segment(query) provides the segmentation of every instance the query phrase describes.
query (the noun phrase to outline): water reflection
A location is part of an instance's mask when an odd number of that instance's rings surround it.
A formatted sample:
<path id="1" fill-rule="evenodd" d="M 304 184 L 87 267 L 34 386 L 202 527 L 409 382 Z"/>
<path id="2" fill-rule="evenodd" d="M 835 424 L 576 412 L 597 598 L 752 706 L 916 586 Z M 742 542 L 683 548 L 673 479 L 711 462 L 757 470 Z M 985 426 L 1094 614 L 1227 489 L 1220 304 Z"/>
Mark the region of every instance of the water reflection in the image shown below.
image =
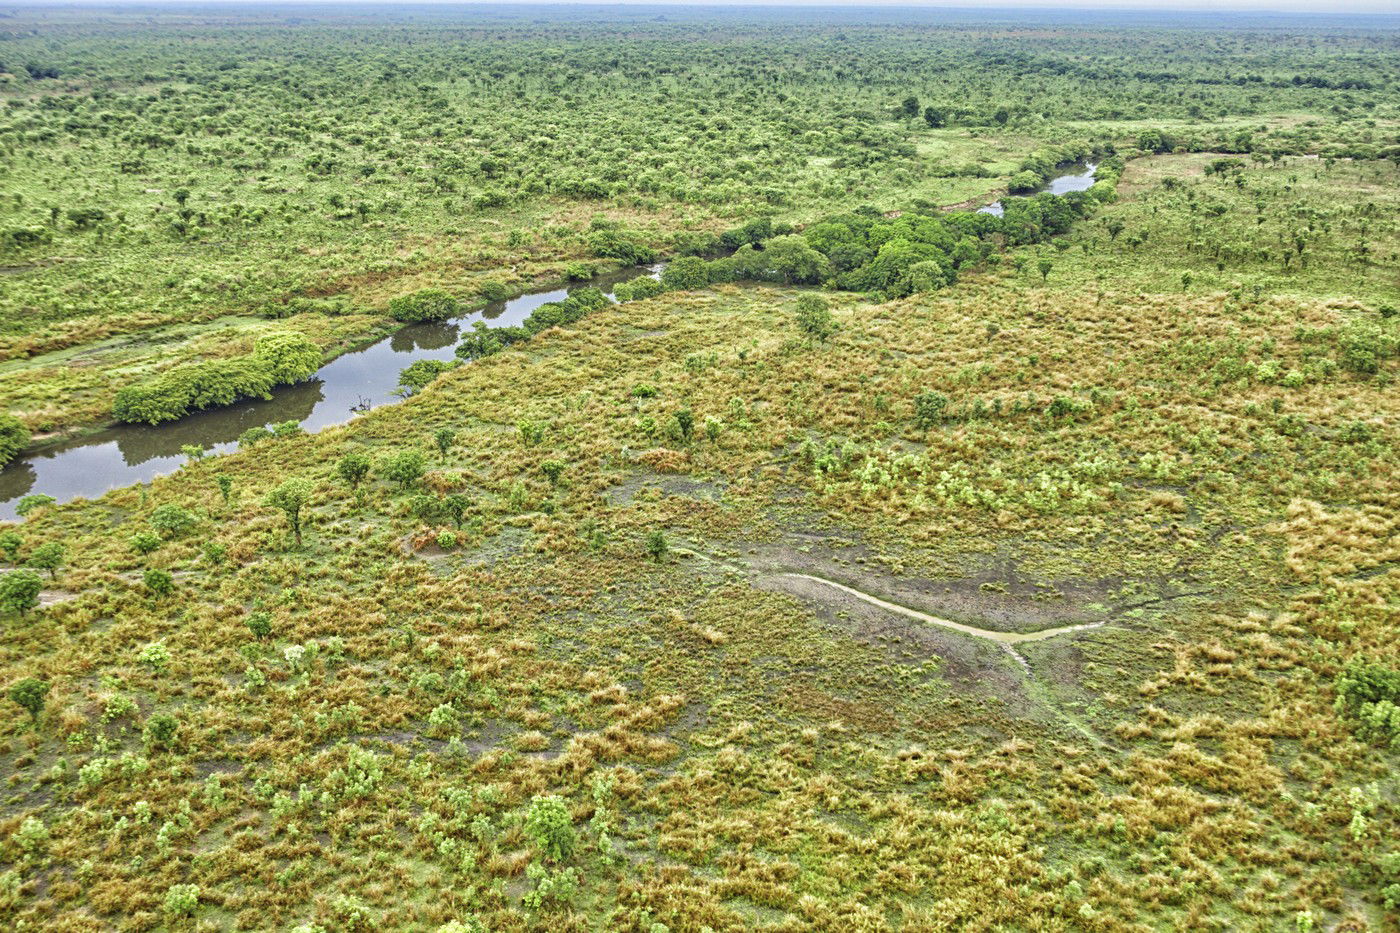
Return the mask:
<path id="1" fill-rule="evenodd" d="M 494 327 L 520 325 L 540 304 L 565 299 L 571 289 L 553 289 L 497 303 L 451 322 L 411 325 L 361 350 L 341 356 L 320 369 L 310 381 L 275 389 L 271 399 L 246 401 L 197 413 L 162 425 L 122 425 L 74 439 L 16 461 L 0 471 L 0 518 L 14 518 L 14 505 L 21 496 L 43 492 L 63 502 L 79 496 L 96 497 L 109 490 L 173 472 L 183 460 L 181 446 L 198 444 L 217 454 L 235 449 L 237 438 L 251 428 L 296 420 L 308 433 L 349 420 L 356 410 L 394 403 L 399 372 L 418 359 L 452 360 L 459 335 L 479 319 Z M 644 275 L 659 275 L 660 265 L 631 269 L 581 284 L 602 287 L 609 295 L 614 284 Z"/>
<path id="2" fill-rule="evenodd" d="M 1061 167 L 1061 173 L 1049 179 L 1046 184 L 1036 190 L 1025 195 L 1017 195 L 1012 197 L 1026 197 L 1042 193 L 1060 195 L 1075 191 L 1087 191 L 1095 182 L 1096 164 L 1084 162 Z M 992 214 L 996 216 L 1004 216 L 1004 200 L 1000 200 L 979 209 L 979 212 Z"/>

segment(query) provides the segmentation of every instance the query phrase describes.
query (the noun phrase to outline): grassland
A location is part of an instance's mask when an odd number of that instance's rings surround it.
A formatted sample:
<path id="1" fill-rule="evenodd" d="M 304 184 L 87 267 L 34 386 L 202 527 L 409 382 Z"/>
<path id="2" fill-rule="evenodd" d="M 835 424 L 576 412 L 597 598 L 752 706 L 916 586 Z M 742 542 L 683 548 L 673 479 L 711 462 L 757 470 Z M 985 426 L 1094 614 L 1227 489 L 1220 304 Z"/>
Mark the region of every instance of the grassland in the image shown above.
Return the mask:
<path id="1" fill-rule="evenodd" d="M 1353 682 L 1399 683 L 1400 515 L 1395 164 L 1326 152 L 1365 90 L 1194 85 L 1179 75 L 1140 97 L 1163 126 L 1219 134 L 1174 91 L 1190 85 L 1198 107 L 1311 114 L 1329 133 L 1290 142 L 1313 153 L 1147 152 L 1125 102 L 1058 101 L 1047 116 L 948 131 L 998 165 L 1094 118 L 1126 162 L 1117 198 L 1052 241 L 990 253 L 947 287 L 902 298 L 751 283 L 718 284 L 610 306 L 443 374 L 411 399 L 318 434 L 278 437 L 99 499 L 40 507 L 12 530 L 15 567 L 51 567 L 36 606 L 5 616 L 0 681 L 47 684 L 37 716 L 8 701 L 0 726 L 0 919 L 16 930 L 804 930 L 1389 930 L 1400 908 L 1394 721 Z M 602 211 L 662 249 L 754 213 L 743 201 L 640 209 L 617 192 L 596 204 L 553 194 L 514 213 L 471 215 L 454 241 L 424 219 L 414 256 L 388 230 L 354 232 L 319 259 L 356 311 L 428 285 L 470 296 L 479 276 L 517 284 L 573 261 L 607 262 L 584 248 L 590 214 Z M 152 365 L 132 334 L 168 333 L 180 359 L 246 352 L 257 329 L 297 327 L 329 347 L 387 327 L 380 313 L 223 318 L 248 308 L 210 299 L 131 327 L 96 313 L 25 325 L 24 341 L 74 334 L 66 356 L 10 363 L 0 377 L 18 412 L 38 411 L 46 382 L 67 371 L 74 398 L 44 417 L 78 424 L 100 409 L 100 379 Z M 798 225 L 871 199 L 885 209 L 990 190 L 1012 172 L 794 200 L 776 214 Z M 1346 73 L 1393 72 L 1395 48 L 1348 36 L 1292 40 L 1267 71 L 1272 81 L 1336 42 L 1359 42 Z M 991 634 L 1093 626 L 1013 646 L 887 610 L 813 577 Z M 907 48 L 895 30 L 849 38 L 871 50 L 870 76 L 896 71 Z M 798 300 L 820 291 L 838 328 L 824 341 L 799 328 Z M 574 226 L 552 246 L 508 245 L 501 231 L 545 223 Z M 1258 40 L 1224 30 L 1211 41 L 1257 68 Z M 1357 111 L 1377 124 L 1374 146 L 1395 145 L 1393 103 Z M 1103 38 L 1051 31 L 1044 53 L 1101 46 Z M 690 35 L 704 55 L 724 56 L 699 26 L 635 26 Z M 292 254 L 316 221 L 302 215 L 278 235 Z M 246 297 L 261 302 L 305 293 L 288 279 Z M 887 120 L 927 148 L 946 131 Z M 992 71 L 975 94 L 1010 99 Z M 586 34 L 558 60 L 597 55 Z M 308 493 L 292 527 L 289 480 Z M 362 481 L 342 466 L 360 454 L 373 466 Z M 1117 36 L 1155 49 L 1157 32 Z M 422 471 L 395 467 L 418 450 Z"/>

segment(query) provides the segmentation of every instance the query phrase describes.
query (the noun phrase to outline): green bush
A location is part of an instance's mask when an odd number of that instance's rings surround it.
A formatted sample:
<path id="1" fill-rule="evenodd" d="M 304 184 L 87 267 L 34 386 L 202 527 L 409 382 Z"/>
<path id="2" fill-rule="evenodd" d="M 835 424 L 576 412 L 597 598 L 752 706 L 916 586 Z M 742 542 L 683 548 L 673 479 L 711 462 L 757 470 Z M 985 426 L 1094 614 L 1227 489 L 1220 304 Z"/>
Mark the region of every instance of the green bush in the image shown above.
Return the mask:
<path id="1" fill-rule="evenodd" d="M 524 828 L 526 836 L 552 861 L 561 861 L 569 857 L 574 847 L 575 837 L 570 813 L 565 802 L 557 796 L 537 796 L 532 800 L 526 819 Z"/>
<path id="2" fill-rule="evenodd" d="M 683 256 L 669 263 L 661 274 L 660 285 L 667 291 L 679 291 L 700 289 L 710 285 L 710 275 L 707 261 L 697 256 Z"/>
<path id="3" fill-rule="evenodd" d="M 462 315 L 461 305 L 455 297 L 440 289 L 425 289 L 414 293 L 392 299 L 389 304 L 389 311 L 392 317 L 403 322 L 412 323 L 447 320 Z"/>
<path id="4" fill-rule="evenodd" d="M 26 447 L 30 441 L 30 432 L 19 419 L 11 414 L 0 414 L 0 466 L 4 466 Z"/>
<path id="5" fill-rule="evenodd" d="M 11 571 L 0 576 L 0 612 L 22 614 L 38 605 L 38 598 L 43 586 L 41 578 L 31 570 L 21 569 Z"/>
<path id="6" fill-rule="evenodd" d="M 247 356 L 206 362 L 178 368 L 146 382 L 125 387 L 116 394 L 112 414 L 121 422 L 155 424 L 183 417 L 191 412 L 233 403 L 246 398 L 270 398 L 274 386 L 302 381 L 315 373 L 321 365 L 322 352 L 308 337 L 297 333 L 273 333 L 258 338 L 253 353 Z"/>

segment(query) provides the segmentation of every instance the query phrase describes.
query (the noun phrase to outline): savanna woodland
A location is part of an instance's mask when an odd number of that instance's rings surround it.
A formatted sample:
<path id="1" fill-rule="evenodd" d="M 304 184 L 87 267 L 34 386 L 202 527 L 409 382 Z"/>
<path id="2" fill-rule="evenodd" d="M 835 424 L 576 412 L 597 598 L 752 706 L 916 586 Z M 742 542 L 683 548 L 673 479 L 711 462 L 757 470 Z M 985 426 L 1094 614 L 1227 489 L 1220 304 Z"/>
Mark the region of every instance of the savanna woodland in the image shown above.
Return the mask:
<path id="1" fill-rule="evenodd" d="M 1393 19 L 858 10 L 222 6 L 0 10 L 0 454 L 7 521 L 0 525 L 0 927 L 34 931 L 935 931 L 1397 930 L 1400 918 L 1400 23 Z M 393 367 L 323 423 L 278 400 L 331 398 L 334 372 Z M 124 473 L 141 444 L 171 441 L 136 483 Z M 200 433 L 223 417 L 244 419 L 234 436 Z"/>

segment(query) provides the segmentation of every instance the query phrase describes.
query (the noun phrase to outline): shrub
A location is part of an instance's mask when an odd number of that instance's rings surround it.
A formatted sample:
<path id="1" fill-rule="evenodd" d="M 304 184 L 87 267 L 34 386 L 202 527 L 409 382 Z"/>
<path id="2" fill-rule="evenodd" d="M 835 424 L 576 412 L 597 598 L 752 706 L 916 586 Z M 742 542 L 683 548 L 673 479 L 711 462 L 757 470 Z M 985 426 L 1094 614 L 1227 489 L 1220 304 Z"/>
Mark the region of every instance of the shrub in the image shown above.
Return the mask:
<path id="1" fill-rule="evenodd" d="M 143 573 L 143 585 L 155 598 L 163 598 L 173 592 L 174 584 L 172 575 L 168 572 L 160 569 L 150 568 Z"/>
<path id="2" fill-rule="evenodd" d="M 302 543 L 302 526 L 301 511 L 309 503 L 312 491 L 311 483 L 301 478 L 290 478 L 267 494 L 264 500 L 265 505 L 283 512 L 289 526 L 293 532 L 298 548 Z"/>
<path id="3" fill-rule="evenodd" d="M 23 614 L 38 605 L 39 594 L 42 590 L 42 580 L 37 574 L 30 570 L 21 569 L 8 572 L 0 577 L 0 612 Z"/>
<path id="4" fill-rule="evenodd" d="M 250 613 L 245 620 L 245 624 L 254 638 L 265 639 L 272 633 L 272 615 L 268 612 L 259 610 Z"/>
<path id="5" fill-rule="evenodd" d="M 144 531 L 134 534 L 129 540 L 132 548 L 138 555 L 145 555 L 153 552 L 161 546 L 162 540 L 159 535 L 148 531 Z"/>
<path id="6" fill-rule="evenodd" d="M 0 417 L 0 467 L 4 466 L 28 445 L 30 441 L 30 432 L 17 417 L 4 412 Z"/>
<path id="7" fill-rule="evenodd" d="M 296 332 L 276 332 L 257 337 L 251 358 L 265 365 L 275 384 L 288 384 L 303 381 L 316 373 L 322 365 L 323 355 L 319 347 L 306 335 Z"/>
<path id="8" fill-rule="evenodd" d="M 914 399 L 915 413 L 915 422 L 918 427 L 925 430 L 933 428 L 943 421 L 945 410 L 949 403 L 948 397 L 940 393 L 930 391 L 922 393 Z"/>
<path id="9" fill-rule="evenodd" d="M 19 551 L 23 545 L 23 538 L 14 531 L 6 531 L 0 534 L 0 552 L 4 555 L 6 560 L 12 563 L 16 560 Z"/>
<path id="10" fill-rule="evenodd" d="M 659 563 L 663 561 L 669 553 L 669 545 L 663 531 L 659 529 L 654 529 L 647 534 L 645 541 L 645 548 L 648 555 L 653 561 Z"/>
<path id="11" fill-rule="evenodd" d="M 174 716 L 167 714 L 156 714 L 149 718 L 143 730 L 143 739 L 149 745 L 167 748 L 173 743 L 179 729 L 179 722 Z"/>
<path id="12" fill-rule="evenodd" d="M 641 241 L 640 234 L 611 228 L 592 231 L 588 236 L 587 241 L 589 247 L 597 257 L 617 259 L 632 265 L 636 265 L 653 262 L 656 258 L 656 252 Z"/>
<path id="13" fill-rule="evenodd" d="M 798 328 L 808 339 L 823 343 L 835 333 L 838 327 L 825 299 L 818 295 L 808 293 L 799 297 L 796 306 L 796 317 Z"/>
<path id="14" fill-rule="evenodd" d="M 389 304 L 389 313 L 397 320 L 410 323 L 447 320 L 458 316 L 462 313 L 460 304 L 456 298 L 441 289 L 425 289 L 414 293 L 392 299 Z"/>
<path id="15" fill-rule="evenodd" d="M 49 571 L 51 578 L 55 577 L 57 570 L 62 564 L 66 555 L 66 548 L 61 542 L 51 541 L 45 543 L 34 549 L 30 557 L 30 563 L 37 568 Z"/>
<path id="16" fill-rule="evenodd" d="M 531 803 L 524 826 L 526 837 L 552 861 L 560 861 L 568 858 L 573 849 L 575 838 L 571 816 L 565 802 L 557 796 L 536 796 Z"/>
<path id="17" fill-rule="evenodd" d="M 193 916 L 198 907 L 200 891 L 198 886 L 191 884 L 178 884 L 170 887 L 165 896 L 163 905 L 165 914 L 172 918 Z"/>
<path id="18" fill-rule="evenodd" d="M 618 283 L 614 289 L 614 297 L 621 302 L 641 300 L 657 296 L 662 293 L 665 289 L 661 281 L 650 276 L 642 276 L 629 281 Z"/>
<path id="19" fill-rule="evenodd" d="M 165 537 L 175 538 L 193 529 L 199 523 L 196 515 L 188 510 L 173 504 L 166 504 L 155 508 L 149 520 L 150 525 Z"/>
<path id="20" fill-rule="evenodd" d="M 703 288 L 710 284 L 709 269 L 707 262 L 697 256 L 683 256 L 669 263 L 661 274 L 660 285 L 667 291 L 693 290 Z"/>
<path id="21" fill-rule="evenodd" d="M 425 455 L 417 449 L 406 449 L 393 454 L 381 462 L 379 470 L 382 476 L 387 480 L 398 483 L 402 489 L 407 489 L 422 476 L 426 465 Z"/>
<path id="22" fill-rule="evenodd" d="M 398 381 L 398 385 L 410 394 L 420 391 L 435 380 L 440 375 L 455 368 L 456 363 L 432 359 L 422 359 L 416 361 L 401 371 Z"/>
<path id="23" fill-rule="evenodd" d="M 370 470 L 371 462 L 369 456 L 363 452 L 353 451 L 343 456 L 336 464 L 337 473 L 350 487 L 352 491 L 358 487 Z"/>
<path id="24" fill-rule="evenodd" d="M 36 509 L 53 504 L 57 501 L 52 495 L 38 493 L 24 496 L 20 499 L 15 508 L 16 514 L 22 518 L 26 517 Z"/>
<path id="25" fill-rule="evenodd" d="M 30 713 L 32 719 L 37 722 L 45 704 L 50 688 L 49 682 L 33 677 L 26 677 L 12 684 L 8 692 L 9 699 Z"/>

